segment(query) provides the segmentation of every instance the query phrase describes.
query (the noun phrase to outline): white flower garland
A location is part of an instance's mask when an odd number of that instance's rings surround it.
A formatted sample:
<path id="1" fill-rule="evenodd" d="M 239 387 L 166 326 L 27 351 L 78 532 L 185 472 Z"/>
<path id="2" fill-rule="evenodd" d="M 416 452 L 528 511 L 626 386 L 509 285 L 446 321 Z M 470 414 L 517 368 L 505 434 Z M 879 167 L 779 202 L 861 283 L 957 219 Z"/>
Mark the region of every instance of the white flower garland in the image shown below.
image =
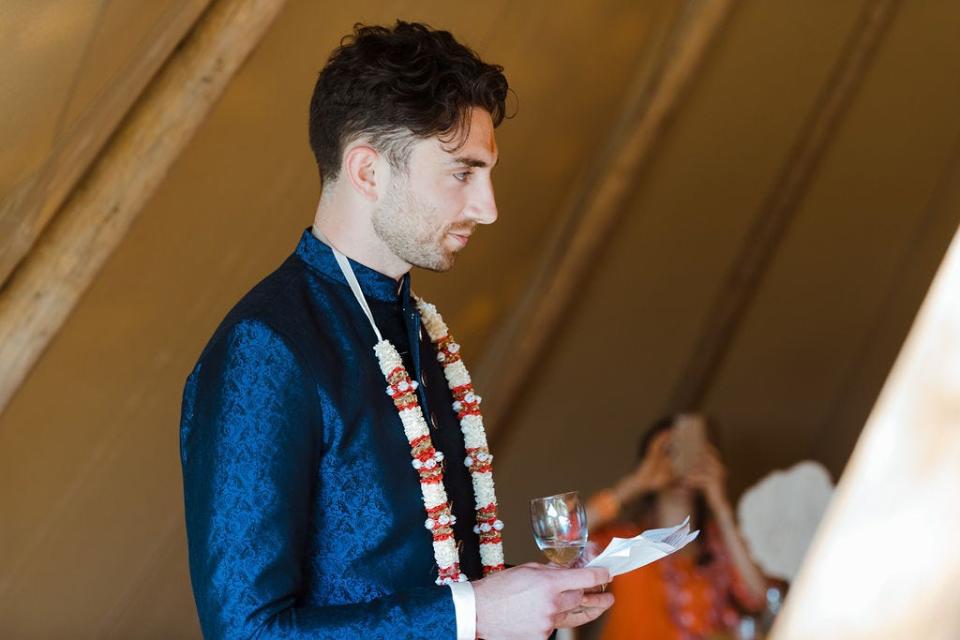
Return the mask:
<path id="1" fill-rule="evenodd" d="M 465 464 L 470 470 L 475 497 L 476 523 L 473 531 L 480 536 L 480 555 L 484 575 L 502 570 L 504 566 L 501 532 L 504 524 L 497 518 L 497 503 L 492 475 L 492 456 L 489 451 L 479 407 L 481 398 L 474 393 L 471 379 L 460 357 L 460 347 L 449 334 L 448 328 L 434 306 L 418 298 L 417 305 L 424 325 L 434 345 L 454 400 L 453 405 L 463 432 L 466 452 Z M 460 572 L 457 545 L 452 528 L 456 521 L 443 485 L 443 453 L 433 447 L 428 427 L 416 395 L 417 383 L 411 379 L 396 348 L 384 338 L 373 347 L 382 372 L 388 383 L 386 391 L 397 408 L 405 434 L 411 447 L 412 464 L 419 474 L 423 499 L 427 515 L 424 526 L 432 533 L 434 553 L 438 568 L 437 585 L 467 581 L 466 576 Z"/>

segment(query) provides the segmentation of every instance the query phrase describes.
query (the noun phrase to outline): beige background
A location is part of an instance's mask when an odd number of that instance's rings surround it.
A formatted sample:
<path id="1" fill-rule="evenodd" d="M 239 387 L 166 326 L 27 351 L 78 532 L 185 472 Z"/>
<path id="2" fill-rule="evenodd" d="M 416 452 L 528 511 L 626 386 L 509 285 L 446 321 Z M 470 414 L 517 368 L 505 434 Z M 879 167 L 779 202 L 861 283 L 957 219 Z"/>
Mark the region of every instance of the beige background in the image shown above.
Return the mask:
<path id="1" fill-rule="evenodd" d="M 477 235 L 450 275 L 416 274 L 416 289 L 442 309 L 474 369 L 529 282 L 579 183 L 604 163 L 603 150 L 631 89 L 656 58 L 683 5 L 673 2 L 377 2 L 325 3 L 302 0 L 288 4 L 0 418 L 0 635 L 10 638 L 198 637 L 185 556 L 177 429 L 182 382 L 210 333 L 235 300 L 288 255 L 312 217 L 319 186 L 306 139 L 306 107 L 317 71 L 352 23 L 416 18 L 447 29 L 507 70 L 520 110 L 498 133 L 502 161 L 495 174 L 501 220 Z M 534 558 L 526 522 L 525 501 L 538 494 L 604 487 L 629 467 L 636 438 L 651 420 L 666 411 L 726 289 L 731 268 L 750 244 L 750 230 L 791 158 L 870 2 L 786 3 L 744 0 L 736 6 L 643 171 L 633 178 L 628 206 L 518 400 L 492 430 L 510 562 Z M 722 425 L 734 494 L 770 469 L 813 456 L 839 475 L 960 217 L 956 184 L 960 123 L 960 10 L 952 2 L 899 2 L 790 217 L 701 403 Z M 114 85 L 132 81 L 125 73 L 176 11 L 197 11 L 197 3 L 153 1 L 134 13 L 123 0 L 67 3 L 15 1 L 0 8 L 0 77 L 12 79 L 0 89 L 0 198 L 8 199 L 30 186 L 69 136 L 84 135 L 84 119 Z"/>

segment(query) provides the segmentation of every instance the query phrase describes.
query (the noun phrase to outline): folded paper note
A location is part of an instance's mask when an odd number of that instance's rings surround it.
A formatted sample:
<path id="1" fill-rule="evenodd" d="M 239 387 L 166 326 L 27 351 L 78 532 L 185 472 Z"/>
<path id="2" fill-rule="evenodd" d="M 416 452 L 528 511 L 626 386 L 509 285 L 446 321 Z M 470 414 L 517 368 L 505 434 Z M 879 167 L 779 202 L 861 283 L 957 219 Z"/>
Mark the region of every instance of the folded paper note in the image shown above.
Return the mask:
<path id="1" fill-rule="evenodd" d="M 695 539 L 699 535 L 699 530 L 690 533 L 689 516 L 679 525 L 668 528 L 648 530 L 635 537 L 627 539 L 614 537 L 608 546 L 597 556 L 588 563 L 586 567 L 603 567 L 608 569 L 612 577 L 629 572 L 663 558 L 679 550 Z"/>

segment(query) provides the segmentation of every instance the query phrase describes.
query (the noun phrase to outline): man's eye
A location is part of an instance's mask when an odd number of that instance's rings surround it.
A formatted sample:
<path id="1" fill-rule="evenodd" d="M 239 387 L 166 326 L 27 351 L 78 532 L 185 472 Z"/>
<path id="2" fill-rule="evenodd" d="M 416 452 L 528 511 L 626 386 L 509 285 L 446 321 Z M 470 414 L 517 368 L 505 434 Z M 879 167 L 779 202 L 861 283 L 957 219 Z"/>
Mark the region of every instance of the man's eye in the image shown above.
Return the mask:
<path id="1" fill-rule="evenodd" d="M 455 178 L 460 181 L 463 182 L 467 181 L 468 177 L 470 176 L 472 172 L 460 172 L 460 173 L 453 174 Z"/>

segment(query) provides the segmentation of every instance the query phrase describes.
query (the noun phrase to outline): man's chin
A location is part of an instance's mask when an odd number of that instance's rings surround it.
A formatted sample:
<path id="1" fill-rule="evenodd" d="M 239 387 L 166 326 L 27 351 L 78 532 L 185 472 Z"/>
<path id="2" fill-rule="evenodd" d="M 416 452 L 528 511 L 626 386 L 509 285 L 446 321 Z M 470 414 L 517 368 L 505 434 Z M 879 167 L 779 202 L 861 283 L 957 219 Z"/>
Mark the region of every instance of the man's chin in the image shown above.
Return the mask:
<path id="1" fill-rule="evenodd" d="M 431 243 L 422 242 L 420 251 L 409 251 L 404 258 L 406 262 L 416 267 L 435 272 L 446 272 L 453 268 L 460 249 L 442 240 Z"/>
<path id="2" fill-rule="evenodd" d="M 428 262 L 424 261 L 421 263 L 413 263 L 416 267 L 434 272 L 442 273 L 450 270 L 454 265 L 456 257 L 455 255 L 449 255 L 446 260 L 440 261 L 440 260 Z"/>

